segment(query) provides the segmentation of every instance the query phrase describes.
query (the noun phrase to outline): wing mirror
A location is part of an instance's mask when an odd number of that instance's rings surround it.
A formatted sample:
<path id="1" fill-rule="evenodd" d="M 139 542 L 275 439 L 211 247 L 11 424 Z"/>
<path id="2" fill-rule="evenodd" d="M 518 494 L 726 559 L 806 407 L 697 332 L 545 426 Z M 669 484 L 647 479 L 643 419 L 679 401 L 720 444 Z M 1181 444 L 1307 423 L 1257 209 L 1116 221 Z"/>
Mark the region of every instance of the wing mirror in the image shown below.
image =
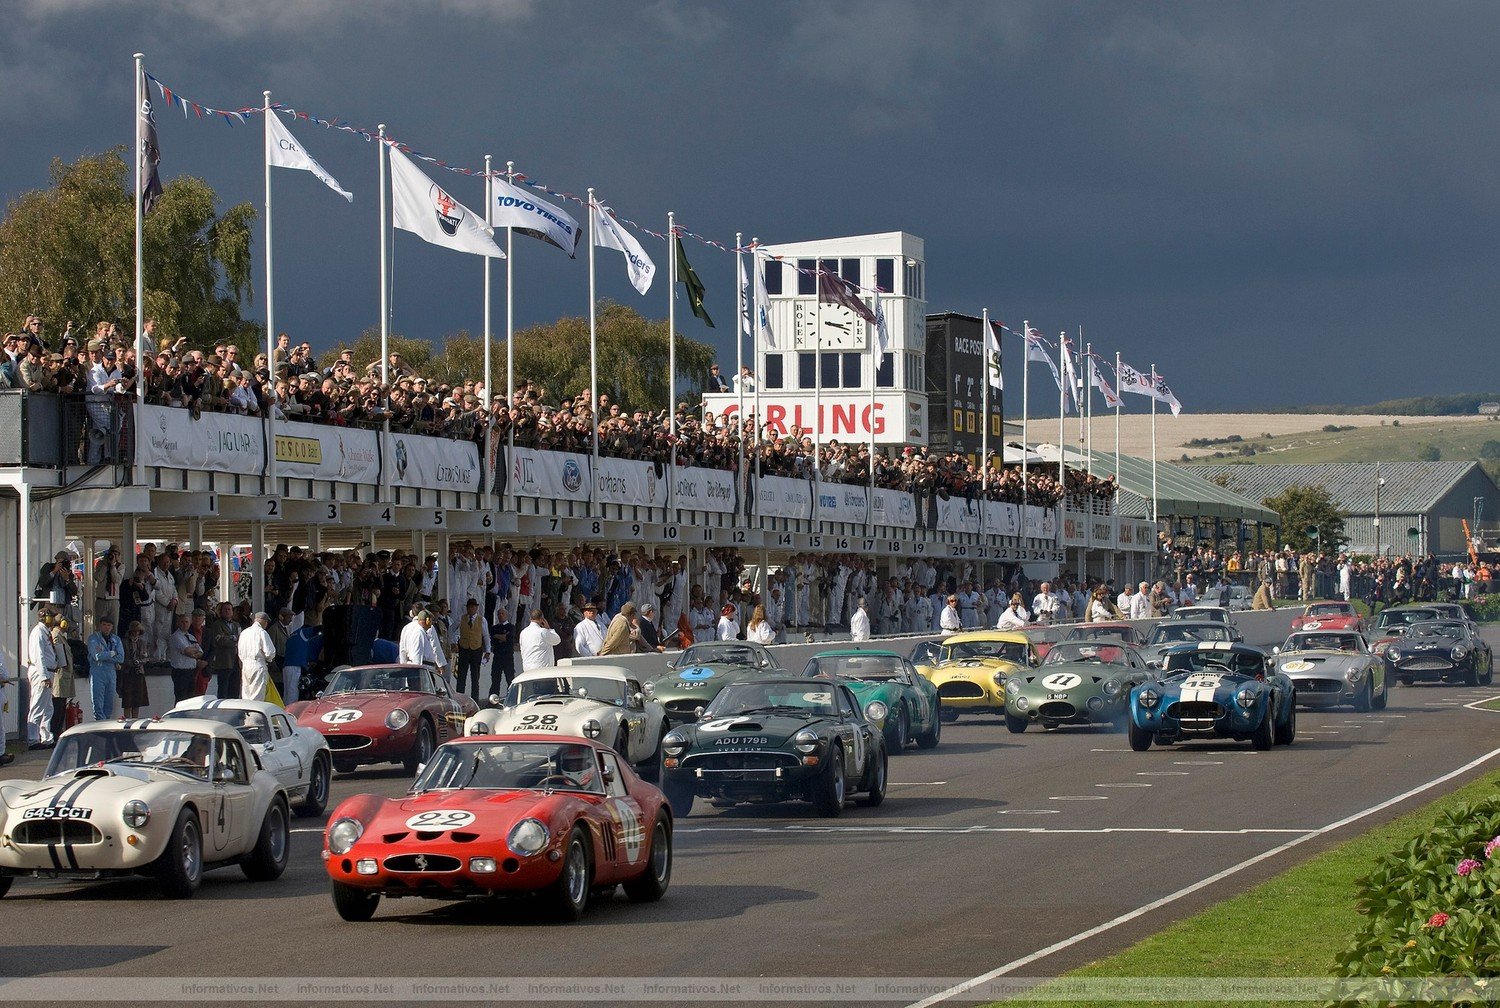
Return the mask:
<path id="1" fill-rule="evenodd" d="M 632 696 L 633 703 L 637 706 L 643 706 L 645 699 L 645 693 L 637 691 Z"/>
<path id="2" fill-rule="evenodd" d="M 501 707 L 503 706 L 501 698 L 498 694 L 492 694 L 489 695 L 488 700 L 489 704 L 494 707 Z"/>
<path id="3" fill-rule="evenodd" d="M 605 783 L 613 783 L 616 777 L 614 769 L 606 765 L 602 770 L 602 777 Z"/>
<path id="4" fill-rule="evenodd" d="M 700 706 L 695 708 L 694 715 L 696 720 L 703 720 L 705 713 L 705 707 Z"/>
<path id="5" fill-rule="evenodd" d="M 315 694 L 315 699 L 322 699 L 325 695 L 325 691 L 320 691 Z"/>
<path id="6" fill-rule="evenodd" d="M 1271 653 L 1274 655 L 1279 655 L 1282 649 L 1278 646 L 1276 646 L 1271 649 Z"/>
<path id="7" fill-rule="evenodd" d="M 216 783 L 228 783 L 234 781 L 235 774 L 232 768 L 226 765 L 221 765 L 216 768 L 214 775 L 214 779 Z"/>
<path id="8" fill-rule="evenodd" d="M 586 699 L 589 695 L 587 687 L 580 687 L 577 691 L 575 695 L 581 698 Z"/>

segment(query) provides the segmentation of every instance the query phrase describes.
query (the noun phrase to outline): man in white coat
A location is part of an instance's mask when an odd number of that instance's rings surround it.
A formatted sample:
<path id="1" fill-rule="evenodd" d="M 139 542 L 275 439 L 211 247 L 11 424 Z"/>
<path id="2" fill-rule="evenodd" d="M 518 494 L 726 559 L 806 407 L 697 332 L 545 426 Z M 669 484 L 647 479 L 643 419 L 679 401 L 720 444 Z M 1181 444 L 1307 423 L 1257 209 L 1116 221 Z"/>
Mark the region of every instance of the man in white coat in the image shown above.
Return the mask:
<path id="1" fill-rule="evenodd" d="M 871 632 L 871 625 L 864 597 L 860 597 L 857 601 L 855 610 L 850 619 L 851 641 L 856 642 L 869 641 Z"/>
<path id="2" fill-rule="evenodd" d="M 573 642 L 576 657 L 590 657 L 598 655 L 604 640 L 604 629 L 598 621 L 598 609 L 595 603 L 587 601 L 582 608 L 584 618 L 574 627 Z"/>
<path id="3" fill-rule="evenodd" d="M 945 637 L 954 633 L 960 632 L 963 628 L 962 621 L 958 605 L 958 595 L 949 595 L 947 599 L 947 603 L 941 612 L 939 620 L 940 631 Z"/>
<path id="4" fill-rule="evenodd" d="M 1035 616 L 1036 621 L 1043 624 L 1049 624 L 1059 621 L 1060 600 L 1057 595 L 1052 592 L 1050 582 L 1042 582 L 1039 593 L 1034 597 L 1031 609 Z"/>
<path id="5" fill-rule="evenodd" d="M 432 668 L 446 680 L 446 658 L 433 623 L 433 618 L 430 610 L 422 609 L 402 630 L 399 642 L 399 661 L 403 664 L 425 665 Z"/>
<path id="6" fill-rule="evenodd" d="M 1154 615 L 1150 595 L 1150 586 L 1148 582 L 1143 581 L 1138 584 L 1138 590 L 1131 600 L 1131 607 L 1129 615 L 1130 619 L 1149 619 Z"/>
<path id="7" fill-rule="evenodd" d="M 54 742 L 51 724 L 54 711 L 52 686 L 57 662 L 50 631 L 56 617 L 51 610 L 44 610 L 39 615 L 38 622 L 31 632 L 28 641 L 28 682 L 30 693 L 28 720 L 29 749 L 50 749 Z"/>
<path id="8" fill-rule="evenodd" d="M 540 609 L 534 609 L 531 613 L 531 620 L 528 626 L 521 632 L 519 638 L 522 673 L 539 668 L 551 667 L 555 665 L 555 647 L 561 643 L 560 635 L 551 628 Z"/>
<path id="9" fill-rule="evenodd" d="M 241 668 L 241 684 L 240 697 L 249 700 L 264 700 L 270 680 L 271 668 L 276 656 L 274 643 L 269 633 L 270 618 L 266 612 L 259 612 L 254 615 L 251 625 L 240 634 L 237 643 L 237 650 Z"/>

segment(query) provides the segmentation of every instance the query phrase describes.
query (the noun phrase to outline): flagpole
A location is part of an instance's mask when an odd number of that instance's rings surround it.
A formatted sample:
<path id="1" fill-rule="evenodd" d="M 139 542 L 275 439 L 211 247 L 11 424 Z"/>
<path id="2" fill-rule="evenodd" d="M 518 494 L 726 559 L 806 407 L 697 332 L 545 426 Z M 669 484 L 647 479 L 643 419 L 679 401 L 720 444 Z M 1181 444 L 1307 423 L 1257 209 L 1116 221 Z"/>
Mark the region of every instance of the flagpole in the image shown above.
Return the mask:
<path id="1" fill-rule="evenodd" d="M 272 205 L 271 127 L 270 118 L 273 114 L 270 101 L 271 91 L 266 89 L 263 93 L 264 175 L 265 256 L 266 338 L 268 365 L 268 387 L 271 403 L 275 402 L 276 363 L 275 356 L 276 333 L 274 318 L 273 222 Z M 273 495 L 278 494 L 276 466 L 276 410 L 273 405 L 266 418 L 270 431 L 267 471 Z"/>
<path id="2" fill-rule="evenodd" d="M 495 478 L 493 456 L 493 419 L 491 411 L 492 363 L 491 333 L 492 321 L 492 265 L 491 256 L 483 257 L 483 374 L 484 388 L 481 401 L 486 417 L 484 444 L 484 454 L 488 485 L 483 492 L 487 499 L 492 495 Z M 485 222 L 489 223 L 493 201 L 491 168 L 493 156 L 485 154 L 484 185 Z"/>
<path id="3" fill-rule="evenodd" d="M 1059 416 L 1058 463 L 1059 467 L 1058 482 L 1066 497 L 1064 452 L 1065 432 L 1065 411 L 1068 382 L 1068 367 L 1062 367 L 1059 374 Z M 1067 364 L 1067 339 L 1065 331 L 1061 331 L 1059 337 L 1060 366 Z"/>
<path id="4" fill-rule="evenodd" d="M 1084 378 L 1084 384 L 1086 427 L 1085 449 L 1087 457 L 1087 473 L 1091 478 L 1093 473 L 1092 438 L 1092 405 L 1093 379 L 1095 372 L 1095 366 L 1091 343 L 1087 343 L 1085 357 L 1086 365 L 1086 372 Z M 1080 337 L 1082 340 L 1082 331 L 1080 327 Z"/>
<path id="5" fill-rule="evenodd" d="M 134 84 L 135 98 L 134 114 L 135 126 L 135 186 L 134 249 L 135 323 L 137 354 L 136 391 L 137 405 L 145 405 L 145 359 L 148 354 L 154 355 L 152 348 L 146 347 L 144 335 L 143 258 L 143 181 L 142 164 L 144 139 L 143 132 L 142 109 L 147 97 L 144 93 L 143 53 L 136 52 L 133 57 L 136 71 Z M 134 426 L 138 429 L 140 413 Z"/>
<path id="6" fill-rule="evenodd" d="M 985 534 L 985 514 L 989 476 L 988 446 L 990 385 L 991 369 L 988 351 L 990 331 L 988 308 L 982 308 L 982 327 L 980 345 L 983 352 L 983 369 L 981 451 L 981 536 Z"/>
<path id="7" fill-rule="evenodd" d="M 589 248 L 589 322 L 590 350 L 590 386 L 592 422 L 591 469 L 589 488 L 589 513 L 593 515 L 597 489 L 599 458 L 599 446 L 598 429 L 601 418 L 599 407 L 597 381 L 597 338 L 596 331 L 595 226 L 594 221 L 597 210 L 595 204 L 595 189 L 589 186 L 588 191 L 590 241 Z"/>
<path id="8" fill-rule="evenodd" d="M 877 378 L 881 359 L 881 343 L 879 326 L 883 324 L 884 308 L 876 313 L 877 324 L 873 331 L 867 326 L 867 337 L 870 343 L 871 357 L 871 368 L 869 398 L 869 410 L 867 422 L 869 433 L 869 459 L 868 463 L 869 483 L 869 492 L 867 498 L 867 529 L 873 525 L 875 488 L 875 414 Z M 878 306 L 880 293 L 877 284 L 875 296 Z"/>
<path id="9" fill-rule="evenodd" d="M 513 265 L 514 261 L 513 240 L 514 229 L 507 226 L 506 269 L 506 329 L 507 337 L 506 360 L 507 375 L 506 396 L 506 407 L 508 411 L 513 409 L 514 395 L 514 323 L 513 300 Z M 514 425 L 508 421 L 507 448 L 513 452 L 514 446 Z M 514 161 L 507 161 L 507 180 L 514 185 Z"/>
<path id="10" fill-rule="evenodd" d="M 1120 366 L 1121 362 L 1118 350 L 1115 356 L 1115 381 L 1116 387 L 1115 392 L 1116 396 L 1115 413 L 1115 461 L 1114 470 L 1117 483 L 1121 482 L 1120 469 L 1121 458 L 1120 445 L 1120 419 L 1123 400 L 1123 391 L 1119 377 Z"/>
<path id="11" fill-rule="evenodd" d="M 757 374 L 762 370 L 759 366 L 759 341 L 761 310 L 769 311 L 769 306 L 761 303 L 759 295 L 761 284 L 758 272 L 752 279 L 753 300 L 755 305 L 752 327 L 752 359 L 755 363 Z M 754 434 L 755 456 L 755 475 L 758 481 L 760 475 L 760 458 L 759 443 L 761 436 L 761 419 L 759 411 L 759 380 L 753 391 L 752 406 L 755 419 Z M 752 251 L 751 266 L 754 271 L 762 268 L 758 255 Z M 758 237 L 752 237 L 751 244 L 752 250 L 758 249 L 759 244 Z"/>
<path id="12" fill-rule="evenodd" d="M 822 259 L 815 259 L 815 329 L 814 333 L 815 353 L 815 389 L 814 430 L 815 452 L 813 462 L 814 474 L 820 474 L 822 438 L 821 407 L 822 396 L 821 381 L 821 294 Z M 817 518 L 815 509 L 813 517 Z"/>
<path id="13" fill-rule="evenodd" d="M 744 329 L 747 318 L 744 285 L 745 275 L 743 263 L 742 232 L 735 232 L 735 251 L 737 298 L 736 375 L 734 380 L 737 394 L 737 421 L 739 428 L 737 436 L 738 458 L 737 481 L 742 483 L 745 469 L 744 402 L 743 360 L 744 352 Z"/>
<path id="14" fill-rule="evenodd" d="M 1157 412 L 1155 392 L 1156 384 L 1156 375 L 1154 363 L 1150 366 L 1152 394 L 1151 399 L 1152 457 L 1151 463 L 1152 481 L 1152 505 L 1151 514 L 1153 523 L 1158 521 L 1157 445 L 1156 416 Z"/>
<path id="15" fill-rule="evenodd" d="M 675 365 L 675 299 L 677 239 L 675 225 L 675 212 L 668 212 L 668 258 L 669 274 L 667 288 L 669 307 L 668 319 L 669 327 L 668 367 L 669 421 L 669 435 L 675 439 L 677 431 L 675 405 L 676 372 Z"/>
<path id="16" fill-rule="evenodd" d="M 389 448 L 390 438 L 389 310 L 389 258 L 387 224 L 389 212 L 387 187 L 388 155 L 386 150 L 385 123 L 377 126 L 377 152 L 379 171 L 380 314 L 381 376 L 383 391 L 382 453 Z M 381 473 L 381 500 L 389 500 L 388 467 L 382 458 Z"/>
<path id="17" fill-rule="evenodd" d="M 1029 374 L 1030 330 L 1029 321 L 1023 320 L 1023 401 L 1022 424 L 1022 457 L 1021 461 L 1023 508 L 1028 500 L 1028 468 L 1029 444 L 1027 432 L 1029 392 Z"/>

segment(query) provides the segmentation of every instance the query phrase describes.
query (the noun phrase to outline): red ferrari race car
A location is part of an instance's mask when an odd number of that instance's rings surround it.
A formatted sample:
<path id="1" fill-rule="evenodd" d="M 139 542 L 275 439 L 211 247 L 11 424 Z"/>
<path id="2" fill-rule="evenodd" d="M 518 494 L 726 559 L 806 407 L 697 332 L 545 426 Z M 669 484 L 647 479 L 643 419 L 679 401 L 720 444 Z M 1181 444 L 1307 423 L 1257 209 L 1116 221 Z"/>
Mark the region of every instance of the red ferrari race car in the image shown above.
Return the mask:
<path id="1" fill-rule="evenodd" d="M 1365 629 L 1365 620 L 1360 616 L 1351 603 L 1339 601 L 1313 603 L 1306 606 L 1303 611 L 1292 620 L 1291 631 L 1348 630 L 1362 633 Z"/>
<path id="2" fill-rule="evenodd" d="M 1056 625 L 1034 626 L 1026 627 L 1021 631 L 1034 646 L 1038 659 L 1045 659 L 1053 645 L 1067 638 L 1072 626 L 1061 624 Z"/>
<path id="3" fill-rule="evenodd" d="M 336 668 L 326 688 L 316 699 L 292 704 L 286 709 L 301 725 L 319 730 L 327 739 L 336 771 L 347 774 L 363 764 L 398 762 L 411 774 L 430 758 L 436 747 L 449 739 L 463 736 L 465 719 L 477 713 L 477 704 L 466 695 L 452 693 L 431 668 L 415 665 L 374 665 Z"/>
<path id="4" fill-rule="evenodd" d="M 449 900 L 535 893 L 558 920 L 577 920 L 592 895 L 599 898 L 621 884 L 632 903 L 659 900 L 670 884 L 674 822 L 662 791 L 643 781 L 610 748 L 580 737 L 525 732 L 463 738 L 440 747 L 404 798 L 357 795 L 341 804 L 329 819 L 323 854 L 336 910 L 345 921 L 369 921 L 383 896 Z"/>

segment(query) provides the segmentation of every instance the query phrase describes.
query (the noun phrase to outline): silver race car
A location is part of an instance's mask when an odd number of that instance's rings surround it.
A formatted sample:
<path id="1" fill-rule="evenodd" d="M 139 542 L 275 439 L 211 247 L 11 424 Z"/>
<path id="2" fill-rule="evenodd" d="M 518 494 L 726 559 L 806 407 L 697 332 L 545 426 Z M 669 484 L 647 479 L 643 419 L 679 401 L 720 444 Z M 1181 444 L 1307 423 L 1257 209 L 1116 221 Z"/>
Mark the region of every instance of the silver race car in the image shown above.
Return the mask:
<path id="1" fill-rule="evenodd" d="M 1349 705 L 1361 712 L 1386 708 L 1389 686 L 1386 674 L 1386 663 L 1370 651 L 1363 635 L 1352 629 L 1293 632 L 1280 647 L 1273 649 L 1275 667 L 1295 683 L 1295 701 L 1302 706 L 1319 708 Z"/>
<path id="2" fill-rule="evenodd" d="M 1227 622 L 1208 620 L 1190 620 L 1169 619 L 1158 622 L 1153 628 L 1147 644 L 1139 649 L 1140 656 L 1150 668 L 1164 668 L 1165 653 L 1172 648 L 1182 644 L 1193 644 L 1201 642 L 1240 642 L 1242 638 L 1238 630 Z"/>

